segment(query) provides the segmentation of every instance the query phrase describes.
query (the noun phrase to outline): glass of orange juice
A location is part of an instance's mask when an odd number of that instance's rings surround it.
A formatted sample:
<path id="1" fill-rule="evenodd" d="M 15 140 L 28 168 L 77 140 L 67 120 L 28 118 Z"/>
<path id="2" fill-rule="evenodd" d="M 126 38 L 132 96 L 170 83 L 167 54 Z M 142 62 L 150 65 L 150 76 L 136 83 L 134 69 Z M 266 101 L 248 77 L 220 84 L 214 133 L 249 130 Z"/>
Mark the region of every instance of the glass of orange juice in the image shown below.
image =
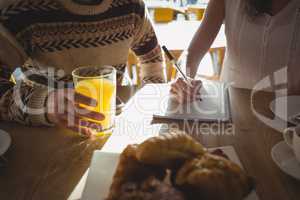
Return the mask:
<path id="1" fill-rule="evenodd" d="M 113 131 L 115 121 L 116 105 L 116 71 L 113 67 L 109 66 L 92 66 L 90 67 L 82 67 L 75 69 L 72 73 L 75 89 L 76 92 L 91 98 L 97 100 L 97 105 L 94 107 L 83 105 L 79 105 L 87 110 L 93 111 L 101 113 L 105 116 L 105 120 L 99 121 L 102 127 L 101 131 L 96 131 L 94 136 L 104 136 L 111 135 Z M 90 121 L 94 121 L 91 119 L 86 118 L 83 120 Z"/>

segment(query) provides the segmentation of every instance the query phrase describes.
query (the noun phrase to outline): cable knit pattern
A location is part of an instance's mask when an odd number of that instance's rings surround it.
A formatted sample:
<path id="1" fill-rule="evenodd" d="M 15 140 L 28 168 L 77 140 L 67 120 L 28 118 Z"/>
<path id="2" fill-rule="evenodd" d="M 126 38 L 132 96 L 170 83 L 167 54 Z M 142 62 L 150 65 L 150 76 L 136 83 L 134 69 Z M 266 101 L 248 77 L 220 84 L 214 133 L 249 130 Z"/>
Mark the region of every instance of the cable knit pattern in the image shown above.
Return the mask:
<path id="1" fill-rule="evenodd" d="M 2 34 L 0 29 L 0 63 L 5 63 L 6 67 L 0 64 L 0 120 L 16 121 L 31 125 L 50 125 L 47 121 L 43 112 L 48 91 L 56 88 L 69 87 L 72 80 L 71 72 L 79 66 L 106 65 L 114 66 L 118 72 L 118 77 L 122 77 L 126 67 L 128 53 L 130 49 L 138 56 L 141 63 L 142 80 L 146 83 L 151 82 L 164 82 L 164 77 L 161 50 L 144 4 L 143 0 L 104 0 L 98 5 L 85 5 L 77 4 L 70 0 L 9 0 L 4 3 L 0 3 L 0 26 L 5 30 Z M 26 72 L 26 77 L 16 85 L 8 80 L 14 68 L 23 66 L 22 70 Z M 17 66 L 13 55 L 24 55 L 24 51 L 28 59 L 29 66 L 22 63 Z"/>

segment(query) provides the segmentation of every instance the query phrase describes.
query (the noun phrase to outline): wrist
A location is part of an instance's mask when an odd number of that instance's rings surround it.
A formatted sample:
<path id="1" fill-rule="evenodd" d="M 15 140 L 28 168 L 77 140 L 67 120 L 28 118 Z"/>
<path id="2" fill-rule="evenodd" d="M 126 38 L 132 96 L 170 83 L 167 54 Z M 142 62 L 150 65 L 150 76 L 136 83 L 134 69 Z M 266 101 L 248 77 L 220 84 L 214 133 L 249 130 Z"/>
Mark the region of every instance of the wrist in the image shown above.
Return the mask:
<path id="1" fill-rule="evenodd" d="M 26 112 L 28 115 L 28 119 L 31 125 L 36 126 L 44 125 L 49 126 L 53 125 L 47 121 L 46 118 L 46 103 L 48 96 L 49 92 L 48 88 L 39 86 L 37 85 L 32 88 L 32 91 L 29 99 L 27 103 L 26 104 Z"/>
<path id="2" fill-rule="evenodd" d="M 50 92 L 46 100 L 45 105 L 46 109 L 46 113 L 45 116 L 48 122 L 54 124 L 58 123 L 57 122 L 56 118 L 55 105 L 55 90 L 54 90 Z"/>
<path id="3" fill-rule="evenodd" d="M 190 69 L 188 67 L 189 71 L 188 69 L 186 75 L 191 79 L 195 79 L 196 73 L 197 72 L 194 72 Z"/>

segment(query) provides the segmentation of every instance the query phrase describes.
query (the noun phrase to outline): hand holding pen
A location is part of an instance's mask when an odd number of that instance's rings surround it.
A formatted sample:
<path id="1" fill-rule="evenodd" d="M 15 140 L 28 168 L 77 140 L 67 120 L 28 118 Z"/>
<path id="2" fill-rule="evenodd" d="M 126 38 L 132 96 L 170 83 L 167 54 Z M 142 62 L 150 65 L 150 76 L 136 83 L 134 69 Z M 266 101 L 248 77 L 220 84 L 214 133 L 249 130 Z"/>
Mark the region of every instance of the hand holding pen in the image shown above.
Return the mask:
<path id="1" fill-rule="evenodd" d="M 168 58 L 173 64 L 179 73 L 182 77 L 178 78 L 175 82 L 171 84 L 171 92 L 175 97 L 178 102 L 181 103 L 191 102 L 197 100 L 202 100 L 200 96 L 200 90 L 202 86 L 202 84 L 201 80 L 194 80 L 187 77 L 183 72 L 181 68 L 178 63 L 174 57 L 168 50 L 164 45 L 163 47 L 162 47 L 165 53 Z"/>

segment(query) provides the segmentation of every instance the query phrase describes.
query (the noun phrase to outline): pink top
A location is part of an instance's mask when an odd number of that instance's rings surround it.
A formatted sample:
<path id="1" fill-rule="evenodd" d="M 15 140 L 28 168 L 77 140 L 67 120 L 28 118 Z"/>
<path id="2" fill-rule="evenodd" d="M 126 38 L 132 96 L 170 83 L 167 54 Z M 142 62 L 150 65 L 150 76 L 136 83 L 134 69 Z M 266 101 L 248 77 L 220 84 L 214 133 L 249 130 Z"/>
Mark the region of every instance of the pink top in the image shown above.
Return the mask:
<path id="1" fill-rule="evenodd" d="M 244 8 L 245 5 L 244 0 L 225 0 L 226 4 L 225 30 L 227 39 L 227 50 L 225 58 L 224 67 L 221 77 L 222 81 L 231 82 L 236 87 L 253 89 L 255 87 L 267 86 L 284 84 L 288 83 L 289 92 L 294 93 L 300 93 L 300 0 L 291 0 L 289 4 L 274 16 L 266 14 L 254 20 L 250 19 Z M 264 83 L 259 82 L 264 79 Z"/>

